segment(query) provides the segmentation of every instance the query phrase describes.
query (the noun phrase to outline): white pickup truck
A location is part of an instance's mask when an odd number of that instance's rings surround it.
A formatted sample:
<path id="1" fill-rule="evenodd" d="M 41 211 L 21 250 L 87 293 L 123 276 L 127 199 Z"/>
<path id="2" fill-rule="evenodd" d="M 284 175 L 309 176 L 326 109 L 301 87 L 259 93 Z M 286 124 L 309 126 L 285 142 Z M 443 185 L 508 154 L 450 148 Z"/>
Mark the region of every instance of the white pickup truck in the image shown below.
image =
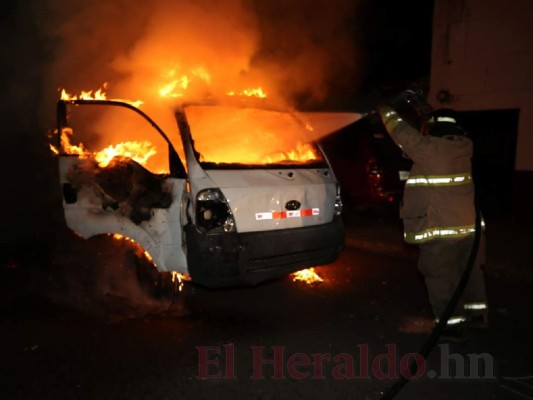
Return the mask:
<path id="1" fill-rule="evenodd" d="M 144 119 L 146 124 L 164 144 L 168 162 L 167 172 L 151 171 L 131 159 L 117 158 L 105 167 L 100 167 L 93 158 L 71 152 L 65 148 L 65 140 L 60 140 L 58 159 L 65 218 L 70 229 L 85 238 L 103 234 L 119 234 L 130 238 L 148 252 L 159 270 L 187 273 L 194 282 L 210 287 L 253 285 L 309 267 L 329 264 L 336 260 L 343 242 L 342 205 L 338 183 L 323 151 L 313 142 L 294 141 L 294 137 L 304 138 L 311 128 L 296 113 L 249 107 L 214 104 L 184 104 L 176 108 L 174 113 L 179 133 L 174 136 L 167 135 L 150 117 L 138 108 L 125 102 L 112 100 L 60 100 L 57 109 L 59 137 L 79 132 L 70 115 L 85 107 L 104 109 L 119 107 Z M 273 151 L 283 138 L 301 147 L 296 152 L 302 152 L 302 142 L 310 155 L 292 157 L 288 150 L 273 156 Z"/>

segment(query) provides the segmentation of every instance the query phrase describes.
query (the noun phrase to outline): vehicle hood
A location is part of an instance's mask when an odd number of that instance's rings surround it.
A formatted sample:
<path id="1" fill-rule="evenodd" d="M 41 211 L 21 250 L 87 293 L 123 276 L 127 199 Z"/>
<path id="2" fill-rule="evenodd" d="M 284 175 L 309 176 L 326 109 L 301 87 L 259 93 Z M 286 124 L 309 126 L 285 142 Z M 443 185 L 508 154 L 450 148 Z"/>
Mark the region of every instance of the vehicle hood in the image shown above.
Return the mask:
<path id="1" fill-rule="evenodd" d="M 238 232 L 246 232 L 293 228 L 322 224 L 332 221 L 336 194 L 336 180 L 329 168 L 318 168 L 316 169 L 279 169 L 257 170 L 211 170 L 206 172 L 210 179 L 222 192 L 226 198 L 233 214 Z"/>

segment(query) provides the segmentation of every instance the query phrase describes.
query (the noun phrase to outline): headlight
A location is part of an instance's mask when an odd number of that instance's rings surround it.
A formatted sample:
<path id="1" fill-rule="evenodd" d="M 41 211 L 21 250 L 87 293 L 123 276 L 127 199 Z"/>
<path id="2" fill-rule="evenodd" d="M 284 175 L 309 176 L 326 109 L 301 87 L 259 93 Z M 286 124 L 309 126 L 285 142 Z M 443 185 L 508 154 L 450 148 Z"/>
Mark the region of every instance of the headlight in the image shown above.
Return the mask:
<path id="1" fill-rule="evenodd" d="M 342 214 L 343 206 L 340 190 L 340 186 L 338 184 L 337 186 L 337 190 L 334 208 L 334 214 L 335 216 L 339 216 Z"/>
<path id="2" fill-rule="evenodd" d="M 219 189 L 206 189 L 199 192 L 196 197 L 196 217 L 197 225 L 201 228 L 208 231 L 216 229 L 226 232 L 233 232 L 236 230 L 235 226 L 235 222 L 229 206 L 225 197 Z"/>

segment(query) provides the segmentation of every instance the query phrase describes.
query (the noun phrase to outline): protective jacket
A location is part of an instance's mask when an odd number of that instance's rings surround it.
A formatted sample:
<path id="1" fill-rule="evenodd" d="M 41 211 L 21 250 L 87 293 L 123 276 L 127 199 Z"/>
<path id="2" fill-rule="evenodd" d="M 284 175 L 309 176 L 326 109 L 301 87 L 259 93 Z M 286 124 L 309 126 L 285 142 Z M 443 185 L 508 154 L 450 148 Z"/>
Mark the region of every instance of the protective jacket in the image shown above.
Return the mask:
<path id="1" fill-rule="evenodd" d="M 379 107 L 380 115 L 387 130 L 394 141 L 413 161 L 413 166 L 405 185 L 404 194 L 399 214 L 404 223 L 404 237 L 406 242 L 416 244 L 424 243 L 435 239 L 460 238 L 475 234 L 475 220 L 474 187 L 472 179 L 471 162 L 473 147 L 472 141 L 464 136 L 449 136 L 441 137 L 425 136 L 405 122 L 390 106 Z"/>

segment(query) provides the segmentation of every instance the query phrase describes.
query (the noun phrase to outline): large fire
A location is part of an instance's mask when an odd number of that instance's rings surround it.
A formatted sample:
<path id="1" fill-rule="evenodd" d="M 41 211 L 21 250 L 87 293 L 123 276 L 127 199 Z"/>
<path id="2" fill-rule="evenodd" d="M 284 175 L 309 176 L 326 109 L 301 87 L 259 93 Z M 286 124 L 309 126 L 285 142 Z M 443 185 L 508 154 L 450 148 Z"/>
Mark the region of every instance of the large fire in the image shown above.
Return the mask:
<path id="1" fill-rule="evenodd" d="M 261 127 L 253 117 L 238 121 L 240 130 L 234 129 L 229 123 L 236 119 L 224 116 L 224 121 L 222 125 L 219 120 L 207 120 L 201 125 L 202 133 L 194 129 L 193 134 L 197 148 L 201 149 L 201 160 L 218 163 L 265 164 L 283 163 L 288 161 L 304 163 L 321 158 L 314 146 L 295 139 L 294 134 L 289 132 L 288 125 L 276 126 L 277 132 L 269 128 L 277 122 L 262 121 Z M 146 167 L 149 160 L 158 153 L 158 147 L 148 140 L 136 141 L 119 141 L 100 150 L 91 151 L 82 143 L 72 144 L 73 130 L 66 127 L 60 134 L 61 149 L 67 154 L 75 154 L 83 158 L 94 158 L 101 167 L 106 167 L 114 157 L 130 158 Z M 164 76 L 165 83 L 158 88 L 159 99 L 183 98 L 192 84 L 210 85 L 211 78 L 206 68 L 198 67 L 187 73 L 178 73 L 178 69 L 171 69 Z M 97 90 L 82 91 L 74 96 L 62 88 L 61 100 L 108 100 L 106 92 L 108 84 L 106 83 Z M 264 99 L 268 97 L 263 87 L 258 86 L 237 91 L 227 91 L 225 96 Z M 143 101 L 119 100 L 138 107 L 144 105 Z M 153 172 L 168 173 L 168 167 Z M 51 150 L 57 154 L 61 151 L 52 145 Z M 312 127 L 306 124 L 303 130 L 312 131 Z M 216 134 L 222 134 L 222 138 L 217 138 Z M 257 149 L 270 150 L 261 152 Z M 281 137 L 281 132 L 286 137 Z"/>
<path id="2" fill-rule="evenodd" d="M 95 159 L 100 167 L 107 167 L 113 158 L 118 157 L 130 158 L 142 165 L 145 166 L 149 159 L 157 153 L 155 146 L 150 141 L 128 141 L 109 146 L 99 151 L 91 152 L 81 143 L 77 145 L 71 143 L 71 138 L 73 134 L 73 130 L 65 127 L 61 133 L 60 141 L 63 151 L 67 154 L 71 154 L 78 155 L 82 158 L 91 158 Z M 59 154 L 59 150 L 55 146 L 50 145 L 51 150 L 56 154 Z"/>
<path id="3" fill-rule="evenodd" d="M 287 112 L 249 107 L 239 107 L 220 105 L 192 105 L 185 108 L 185 112 L 195 141 L 195 148 L 199 155 L 200 161 L 212 163 L 259 165 L 285 163 L 306 163 L 322 159 L 317 147 L 308 143 L 309 137 L 313 132 L 294 115 Z"/>
<path id="4" fill-rule="evenodd" d="M 145 166 L 150 158 L 157 154 L 157 149 L 152 143 L 146 140 L 142 141 L 126 141 L 110 145 L 99 151 L 91 152 L 81 143 L 75 145 L 70 142 L 74 132 L 69 128 L 64 128 L 61 133 L 60 138 L 61 147 L 66 154 L 73 154 L 78 155 L 82 158 L 94 158 L 100 167 L 106 167 L 114 157 L 130 158 L 142 165 Z M 77 95 L 70 94 L 64 89 L 61 90 L 61 100 L 76 100 L 80 99 L 87 100 L 107 100 L 107 96 L 105 90 L 109 84 L 105 83 L 102 87 L 95 91 L 82 91 Z M 141 100 L 133 101 L 118 99 L 113 99 L 131 104 L 136 107 L 140 107 L 143 103 Z M 54 146 L 50 145 L 51 150 L 58 155 L 60 151 Z M 158 171 L 162 173 L 168 171 Z"/>

